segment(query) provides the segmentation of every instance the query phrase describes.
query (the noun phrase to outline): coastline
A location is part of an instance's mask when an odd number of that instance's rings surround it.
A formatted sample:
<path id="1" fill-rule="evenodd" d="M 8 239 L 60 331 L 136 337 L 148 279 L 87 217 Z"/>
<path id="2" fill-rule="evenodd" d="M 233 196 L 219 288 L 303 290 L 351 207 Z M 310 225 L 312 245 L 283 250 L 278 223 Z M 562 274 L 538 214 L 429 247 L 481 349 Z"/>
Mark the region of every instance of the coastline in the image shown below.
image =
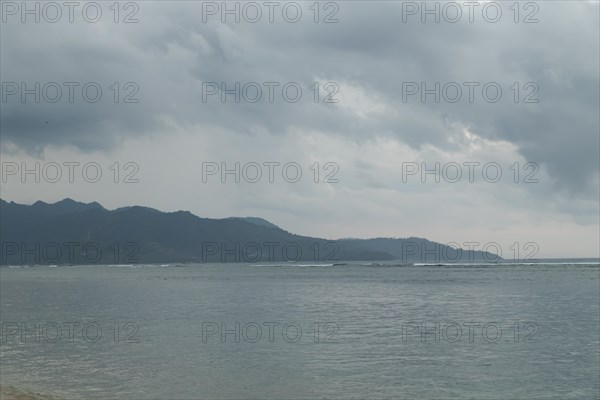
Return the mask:
<path id="1" fill-rule="evenodd" d="M 27 391 L 19 389 L 13 386 L 5 385 L 0 385 L 0 400 L 60 400 L 55 397 L 34 392 Z"/>

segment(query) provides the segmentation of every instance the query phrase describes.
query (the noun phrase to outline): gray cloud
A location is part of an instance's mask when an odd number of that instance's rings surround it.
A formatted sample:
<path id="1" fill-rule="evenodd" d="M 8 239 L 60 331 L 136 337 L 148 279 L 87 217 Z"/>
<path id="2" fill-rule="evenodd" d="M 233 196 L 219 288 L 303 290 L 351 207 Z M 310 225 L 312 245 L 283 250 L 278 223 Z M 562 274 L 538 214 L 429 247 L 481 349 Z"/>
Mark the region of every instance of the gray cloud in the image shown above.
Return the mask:
<path id="1" fill-rule="evenodd" d="M 465 153 L 465 142 L 458 139 L 466 129 L 486 140 L 510 143 L 524 159 L 539 163 L 553 184 L 526 187 L 533 195 L 543 199 L 551 193 L 597 201 L 600 137 L 599 18 L 597 2 L 539 2 L 538 24 L 515 24 L 507 7 L 502 21 L 493 25 L 479 18 L 473 23 L 422 23 L 415 17 L 402 24 L 402 2 L 339 2 L 338 24 L 313 23 L 306 5 L 303 21 L 293 24 L 277 19 L 276 23 L 222 23 L 215 17 L 203 23 L 200 2 L 140 2 L 139 24 L 115 24 L 108 18 L 98 23 L 23 24 L 13 19 L 2 25 L 1 69 L 3 82 L 98 82 L 104 90 L 102 100 L 93 104 L 79 98 L 74 102 L 23 104 L 16 95 L 1 104 L 1 150 L 6 153 L 17 147 L 39 156 L 47 146 L 73 146 L 84 152 L 111 152 L 127 140 L 170 136 L 173 129 L 184 129 L 209 142 L 222 132 L 233 132 L 241 138 L 256 137 L 256 144 L 244 150 L 265 157 L 268 137 L 279 138 L 298 132 L 315 132 L 359 146 L 391 138 L 414 149 L 415 154 L 430 145 L 450 154 Z M 304 91 L 299 103 L 287 103 L 278 94 L 274 103 L 231 102 L 221 103 L 218 95 L 203 103 L 202 82 L 266 82 L 298 82 Z M 475 102 L 419 102 L 417 95 L 403 102 L 403 82 L 423 82 L 432 85 L 436 82 L 498 82 L 504 91 L 501 101 L 492 104 L 483 100 L 478 90 Z M 348 160 L 360 182 L 374 190 L 393 186 L 370 171 L 369 160 Z M 310 85 L 316 80 L 339 83 L 338 104 L 313 103 Z M 512 83 L 534 82 L 539 88 L 537 104 L 514 103 Z M 122 87 L 129 81 L 139 86 L 136 104 L 114 103 L 109 86 L 119 81 L 121 98 L 129 92 Z M 598 212 L 596 206 L 589 206 L 588 217 Z M 529 92 L 520 87 L 521 99 Z M 583 211 L 572 209 L 570 213 L 577 216 Z M 561 203 L 562 213 L 569 207 Z"/>
<path id="2" fill-rule="evenodd" d="M 104 90 L 102 102 L 90 104 L 77 98 L 74 104 L 22 104 L 13 96 L 2 108 L 2 139 L 37 152 L 47 144 L 70 144 L 86 150 L 114 147 L 122 136 L 169 132 L 161 119 L 169 118 L 181 124 L 214 124 L 248 134 L 259 130 L 281 135 L 292 127 L 308 130 L 318 129 L 359 141 L 368 136 L 391 135 L 415 147 L 428 143 L 444 148 L 453 146 L 446 140 L 451 132 L 446 122 L 452 120 L 487 138 L 506 140 L 517 145 L 524 156 L 546 165 L 560 186 L 576 191 L 583 190 L 598 171 L 599 126 L 598 121 L 598 27 L 597 4 L 542 3 L 538 24 L 514 24 L 508 15 L 495 25 L 478 18 L 474 23 L 420 23 L 416 17 L 401 23 L 401 3 L 340 3 L 339 24 L 313 24 L 308 15 L 299 23 L 222 23 L 214 18 L 203 24 L 200 3 L 141 3 L 140 23 L 127 25 L 103 21 L 95 25 L 81 22 L 58 27 L 51 24 L 21 24 L 10 20 L 3 28 L 2 81 L 58 81 L 99 82 Z M 293 105 L 278 98 L 274 103 L 221 103 L 213 97 L 210 103 L 202 103 L 202 82 L 298 82 L 304 90 L 302 101 Z M 499 82 L 504 90 L 501 102 L 490 105 L 479 96 L 473 104 L 463 101 L 453 104 L 429 101 L 423 104 L 412 98 L 410 103 L 402 102 L 402 81 L 423 82 Z M 359 85 L 369 95 L 378 95 L 391 112 L 364 119 L 335 106 L 311 103 L 308 88 L 315 78 Z M 537 82 L 539 104 L 512 104 L 508 89 L 512 82 Z M 130 80 L 139 85 L 139 104 L 113 104 L 108 86 L 117 81 L 122 85 Z M 572 21 L 578 21 L 578 29 L 573 29 Z"/>

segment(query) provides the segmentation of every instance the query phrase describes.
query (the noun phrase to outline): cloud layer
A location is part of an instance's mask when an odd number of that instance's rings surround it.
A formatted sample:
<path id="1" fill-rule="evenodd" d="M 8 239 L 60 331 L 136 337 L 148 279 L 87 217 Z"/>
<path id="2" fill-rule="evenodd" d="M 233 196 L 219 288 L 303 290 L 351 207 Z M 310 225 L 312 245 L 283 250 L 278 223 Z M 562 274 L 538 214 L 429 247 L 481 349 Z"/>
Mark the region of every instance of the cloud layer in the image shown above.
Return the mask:
<path id="1" fill-rule="evenodd" d="M 496 24 L 480 12 L 488 3 L 480 3 L 469 23 L 464 5 L 462 18 L 454 24 L 427 14 L 425 24 L 408 2 L 349 2 L 321 3 L 317 22 L 310 2 L 297 2 L 303 18 L 294 24 L 280 13 L 284 3 L 274 11 L 272 24 L 265 6 L 261 20 L 255 23 L 244 21 L 255 14 L 242 14 L 238 24 L 232 15 L 207 15 L 209 2 L 137 2 L 137 9 L 121 9 L 117 24 L 112 11 L 102 2 L 102 20 L 93 24 L 75 15 L 75 22 L 21 22 L 18 15 L 3 13 L 1 62 L 3 89 L 1 131 L 3 161 L 63 160 L 128 160 L 137 162 L 144 180 L 134 187 L 110 186 L 107 204 L 141 203 L 166 209 L 189 209 L 204 216 L 251 214 L 286 221 L 288 230 L 335 236 L 407 236 L 416 231 L 439 241 L 451 242 L 456 235 L 509 239 L 521 232 L 534 240 L 542 236 L 550 255 L 560 237 L 548 238 L 547 230 L 563 226 L 584 246 L 561 245 L 562 252 L 582 255 L 597 236 L 600 138 L 599 17 L 597 2 L 538 2 L 534 8 L 521 6 L 518 17 L 508 3 L 499 3 L 503 15 Z M 314 163 L 334 162 L 339 168 L 337 184 L 316 184 L 307 179 L 292 185 L 286 182 L 247 184 L 202 183 L 202 162 L 300 162 L 306 175 Z M 500 163 L 505 179 L 493 185 L 484 181 L 464 183 L 401 181 L 406 162 L 446 163 L 471 161 Z M 9 180 L 1 195 L 14 201 L 55 196 L 86 197 L 95 192 L 86 183 L 51 186 L 45 193 L 37 186 Z M 222 83 L 231 90 L 237 82 L 247 86 L 246 99 L 262 88 L 262 100 L 235 102 L 235 94 L 206 93 Z M 522 180 L 527 162 L 536 163 L 538 184 L 513 183 L 510 166 L 518 162 Z M 40 82 L 40 103 L 30 94 L 21 99 L 21 83 L 33 89 Z M 103 95 L 97 103 L 89 101 L 81 90 L 87 82 L 90 95 L 100 86 Z M 60 101 L 50 103 L 55 87 L 47 83 L 56 82 L 64 89 Z M 65 82 L 76 82 L 73 102 L 69 101 Z M 438 82 L 440 90 L 424 95 L 410 91 L 435 88 Z M 132 10 L 139 23 L 121 23 Z M 299 86 L 303 94 L 297 102 L 288 100 Z M 538 19 L 538 23 L 522 23 L 526 17 Z M 338 23 L 323 23 L 326 17 L 338 19 Z M 273 102 L 268 101 L 269 85 L 273 88 Z M 315 82 L 319 82 L 319 94 L 315 103 Z M 496 88 L 501 88 L 502 96 L 495 102 Z M 597 255 L 597 244 L 589 255 Z M 439 3 L 440 11 L 449 3 Z"/>

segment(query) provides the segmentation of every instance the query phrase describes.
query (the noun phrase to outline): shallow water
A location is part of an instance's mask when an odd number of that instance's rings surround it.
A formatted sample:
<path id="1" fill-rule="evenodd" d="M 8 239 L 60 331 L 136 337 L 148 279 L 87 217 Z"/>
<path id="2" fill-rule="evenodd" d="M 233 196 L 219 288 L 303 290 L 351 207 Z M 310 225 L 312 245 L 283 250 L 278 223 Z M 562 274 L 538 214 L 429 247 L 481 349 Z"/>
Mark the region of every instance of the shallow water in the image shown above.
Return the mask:
<path id="1" fill-rule="evenodd" d="M 349 264 L 324 266 L 213 264 L 186 266 L 79 266 L 0 268 L 0 305 L 2 328 L 0 383 L 63 398 L 192 399 L 421 398 L 462 398 L 485 399 L 508 398 L 598 398 L 600 391 L 600 267 L 597 262 L 580 264 L 407 266 Z"/>

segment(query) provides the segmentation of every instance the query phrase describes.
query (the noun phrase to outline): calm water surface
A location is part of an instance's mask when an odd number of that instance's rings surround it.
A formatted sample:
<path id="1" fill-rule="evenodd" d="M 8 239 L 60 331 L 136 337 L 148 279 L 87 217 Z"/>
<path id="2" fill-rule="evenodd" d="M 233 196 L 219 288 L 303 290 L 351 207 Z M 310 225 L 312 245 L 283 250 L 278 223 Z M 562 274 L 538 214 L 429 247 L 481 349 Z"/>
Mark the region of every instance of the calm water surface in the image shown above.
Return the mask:
<path id="1" fill-rule="evenodd" d="M 517 398 L 596 399 L 600 392 L 600 266 L 596 263 L 572 265 L 417 266 L 347 265 L 326 266 L 213 264 L 189 266 L 85 266 L 0 268 L 0 301 L 2 340 L 0 347 L 0 383 L 69 399 L 244 399 L 465 398 L 482 399 Z"/>

